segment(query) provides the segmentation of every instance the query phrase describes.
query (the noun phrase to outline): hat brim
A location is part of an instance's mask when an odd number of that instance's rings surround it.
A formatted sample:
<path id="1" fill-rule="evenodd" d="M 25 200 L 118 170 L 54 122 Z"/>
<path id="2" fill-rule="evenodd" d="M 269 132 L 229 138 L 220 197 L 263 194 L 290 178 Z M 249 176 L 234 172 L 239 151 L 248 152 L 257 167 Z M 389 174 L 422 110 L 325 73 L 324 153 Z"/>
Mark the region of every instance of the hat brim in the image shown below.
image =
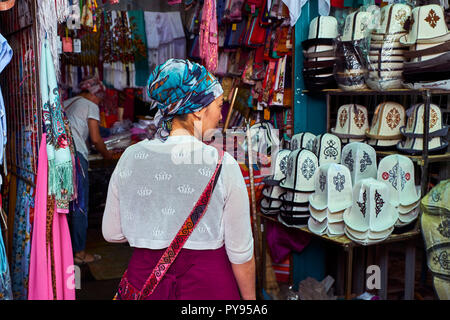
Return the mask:
<path id="1" fill-rule="evenodd" d="M 322 235 L 326 233 L 327 225 L 327 223 L 325 222 L 319 223 L 312 217 L 310 217 L 308 221 L 308 229 L 312 232 L 318 235 Z"/>
<path id="2" fill-rule="evenodd" d="M 321 210 L 317 210 L 315 209 L 311 206 L 309 206 L 310 215 L 318 222 L 321 223 L 325 220 L 327 219 L 327 215 L 328 211 L 327 209 Z"/>
<path id="3" fill-rule="evenodd" d="M 450 40 L 450 31 L 449 31 L 444 35 L 440 36 L 426 39 L 417 39 L 414 41 L 407 41 L 407 35 L 405 35 L 399 38 L 400 45 L 401 44 L 405 46 L 410 46 L 416 44 L 432 44 L 442 42 L 446 42 L 446 41 Z"/>

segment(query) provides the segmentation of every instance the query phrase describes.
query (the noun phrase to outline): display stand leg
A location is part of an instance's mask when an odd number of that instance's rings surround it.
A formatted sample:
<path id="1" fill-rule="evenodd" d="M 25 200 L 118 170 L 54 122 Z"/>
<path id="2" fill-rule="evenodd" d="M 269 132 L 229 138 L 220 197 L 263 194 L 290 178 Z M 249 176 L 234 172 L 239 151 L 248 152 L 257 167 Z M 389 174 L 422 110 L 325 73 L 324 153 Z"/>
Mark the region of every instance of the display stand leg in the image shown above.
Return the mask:
<path id="1" fill-rule="evenodd" d="M 379 290 L 379 296 L 381 300 L 387 300 L 388 284 L 388 261 L 389 257 L 387 245 L 381 245 L 378 252 L 379 254 L 379 265 L 381 273 L 381 286 Z"/>
<path id="2" fill-rule="evenodd" d="M 364 292 L 365 286 L 365 248 L 363 247 L 361 248 L 355 248 L 355 260 L 355 271 L 353 277 L 354 288 L 353 292 L 358 295 L 362 294 Z"/>
<path id="3" fill-rule="evenodd" d="M 353 261 L 353 247 L 349 247 L 351 248 L 347 248 L 347 268 L 346 281 L 345 296 L 346 300 L 350 300 L 352 295 L 352 281 Z"/>
<path id="4" fill-rule="evenodd" d="M 405 253 L 405 287 L 404 300 L 414 300 L 415 275 L 415 256 L 416 250 L 413 241 L 409 241 L 406 248 Z"/>
<path id="5" fill-rule="evenodd" d="M 345 287 L 345 261 L 344 256 L 342 253 L 341 255 L 342 251 L 341 247 L 336 249 L 337 253 L 337 258 L 336 279 L 336 295 L 339 296 L 343 296 L 345 292 L 344 285 Z"/>

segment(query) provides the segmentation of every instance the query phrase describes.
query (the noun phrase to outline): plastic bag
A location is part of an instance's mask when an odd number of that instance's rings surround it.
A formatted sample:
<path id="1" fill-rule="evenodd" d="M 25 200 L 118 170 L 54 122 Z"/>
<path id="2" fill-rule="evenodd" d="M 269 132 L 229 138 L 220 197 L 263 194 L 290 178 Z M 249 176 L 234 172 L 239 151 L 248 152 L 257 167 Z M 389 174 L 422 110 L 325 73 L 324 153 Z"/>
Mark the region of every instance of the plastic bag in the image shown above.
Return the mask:
<path id="1" fill-rule="evenodd" d="M 368 43 L 367 39 L 352 41 L 341 41 L 339 37 L 336 41 L 336 58 L 337 58 L 334 70 L 334 74 L 338 87 L 346 91 L 351 91 L 367 89 L 366 80 L 368 73 L 368 67 L 364 52 L 367 52 Z"/>

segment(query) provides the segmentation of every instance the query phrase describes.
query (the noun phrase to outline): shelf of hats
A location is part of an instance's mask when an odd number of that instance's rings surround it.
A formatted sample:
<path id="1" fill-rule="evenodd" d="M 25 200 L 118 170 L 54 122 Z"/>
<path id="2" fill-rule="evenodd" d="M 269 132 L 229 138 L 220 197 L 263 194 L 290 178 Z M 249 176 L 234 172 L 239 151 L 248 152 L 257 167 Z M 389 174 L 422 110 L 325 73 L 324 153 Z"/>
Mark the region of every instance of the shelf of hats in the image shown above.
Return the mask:
<path id="1" fill-rule="evenodd" d="M 307 132 L 295 133 L 290 140 L 289 148 L 281 148 L 273 157 L 272 175 L 266 179 L 260 206 L 261 215 L 291 228 L 297 228 L 345 245 L 351 243 L 365 246 L 415 236 L 420 233 L 418 222 L 421 212 L 420 203 L 429 188 L 428 166 L 431 162 L 437 166 L 448 166 L 450 155 L 448 151 L 448 122 L 450 87 L 450 74 L 446 60 L 450 50 L 450 36 L 442 7 L 435 5 L 413 7 L 409 4 L 395 3 L 361 8 L 348 14 L 340 25 L 334 16 L 320 16 L 311 20 L 308 39 L 302 42 L 304 59 L 303 66 L 304 94 L 325 96 L 327 104 L 327 132 L 317 135 Z"/>

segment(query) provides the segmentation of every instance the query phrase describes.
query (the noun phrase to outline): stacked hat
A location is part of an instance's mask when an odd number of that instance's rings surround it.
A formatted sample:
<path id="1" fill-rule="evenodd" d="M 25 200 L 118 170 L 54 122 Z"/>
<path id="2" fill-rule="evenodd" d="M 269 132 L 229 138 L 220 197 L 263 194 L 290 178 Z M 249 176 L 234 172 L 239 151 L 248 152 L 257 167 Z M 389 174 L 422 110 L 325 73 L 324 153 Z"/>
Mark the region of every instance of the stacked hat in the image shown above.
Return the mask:
<path id="1" fill-rule="evenodd" d="M 392 102 L 385 102 L 380 104 L 376 107 L 370 128 L 366 131 L 366 135 L 369 139 L 368 143 L 377 149 L 378 148 L 394 148 L 401 139 L 400 127 L 404 126 L 406 118 L 404 107 L 398 103 Z"/>
<path id="2" fill-rule="evenodd" d="M 343 215 L 344 211 L 352 205 L 352 183 L 349 169 L 345 166 L 333 163 L 327 163 L 319 167 L 315 180 L 315 192 L 309 198 L 309 207 L 311 216 L 308 222 L 308 227 L 310 231 L 318 235 L 327 234 L 330 236 L 338 236 L 344 234 L 344 224 Z"/>
<path id="3" fill-rule="evenodd" d="M 317 157 L 319 162 L 319 166 L 328 163 L 340 163 L 341 155 L 341 142 L 340 138 L 332 134 L 326 133 L 316 137 L 314 141 L 314 152 Z"/>
<path id="4" fill-rule="evenodd" d="M 369 127 L 368 120 L 368 115 L 367 108 L 361 105 L 355 104 L 347 104 L 341 106 L 338 110 L 337 117 L 337 121 L 335 128 L 330 129 L 332 133 L 341 138 L 342 143 L 354 142 L 359 141 L 363 141 L 366 139 L 365 132 Z"/>
<path id="5" fill-rule="evenodd" d="M 412 160 L 405 156 L 396 154 L 384 157 L 379 163 L 377 174 L 377 180 L 387 183 L 390 196 L 389 200 L 392 206 L 396 208 L 399 212 L 397 226 L 399 227 L 403 227 L 412 223 L 417 219 L 419 212 L 420 194 L 421 196 L 420 187 L 415 185 L 414 166 Z"/>
<path id="6" fill-rule="evenodd" d="M 310 217 L 308 207 L 309 197 L 315 189 L 314 181 L 318 167 L 318 161 L 316 155 L 310 151 L 305 149 L 298 149 L 290 152 L 286 165 L 286 177 L 280 182 L 280 186 L 285 192 L 280 197 L 282 204 L 280 208 L 280 214 L 278 218 L 284 225 L 301 227 L 307 225 L 308 218 Z"/>
<path id="7" fill-rule="evenodd" d="M 261 212 L 267 215 L 274 215 L 278 214 L 281 204 L 279 197 L 284 191 L 279 185 L 281 180 L 285 178 L 286 172 L 287 160 L 291 150 L 279 150 L 275 157 L 275 161 L 274 165 L 272 169 L 273 171 L 272 175 L 264 179 L 265 186 L 262 191 L 263 198 L 260 203 Z"/>
<path id="8" fill-rule="evenodd" d="M 363 51 L 364 45 L 369 33 L 369 25 L 372 18 L 372 14 L 368 12 L 362 12 L 358 11 L 350 14 L 346 17 L 343 34 L 337 42 L 336 53 L 337 61 L 336 59 L 335 77 L 339 88 L 348 91 L 358 90 L 367 88 L 365 81 L 367 74 L 367 63 Z"/>
<path id="9" fill-rule="evenodd" d="M 342 150 L 341 164 L 346 166 L 350 170 L 352 181 L 353 187 L 359 181 L 363 179 L 372 178 L 377 178 L 377 162 L 376 153 L 375 149 L 371 146 L 365 143 L 357 142 L 353 142 L 346 145 Z"/>
<path id="10" fill-rule="evenodd" d="M 303 132 L 305 133 L 299 133 L 292 136 L 290 143 L 290 148 L 291 150 L 302 149 L 306 149 L 310 151 L 313 151 L 314 141 L 316 137 L 314 134 L 307 132 Z"/>
<path id="11" fill-rule="evenodd" d="M 417 7 L 412 10 L 411 20 L 409 24 L 409 33 L 400 38 L 400 43 L 405 46 L 409 46 L 409 52 L 405 53 L 405 56 L 410 59 L 410 62 L 405 62 L 403 75 L 406 82 L 433 82 L 450 79 L 450 32 L 445 22 L 444 11 L 443 7 L 433 4 Z"/>
<path id="12" fill-rule="evenodd" d="M 398 219 L 398 212 L 395 207 L 391 204 L 389 187 L 386 183 L 372 178 L 367 178 L 356 183 L 353 192 L 353 203 L 351 207 L 344 212 L 345 233 L 348 238 L 362 245 L 366 245 L 383 241 L 393 232 L 395 223 Z"/>
<path id="13" fill-rule="evenodd" d="M 422 233 L 425 243 L 425 247 L 427 255 L 427 263 L 428 267 L 432 273 L 433 279 L 433 286 L 440 300 L 450 300 L 450 269 L 449 265 L 450 245 L 450 203 L 449 199 L 450 189 L 450 180 L 446 180 L 441 182 L 436 186 L 422 199 L 421 204 L 423 212 L 421 216 L 421 227 Z"/>
<path id="14" fill-rule="evenodd" d="M 410 113 L 408 119 L 406 127 L 401 127 L 400 130 L 402 134 L 406 137 L 406 141 L 397 143 L 397 149 L 405 153 L 414 154 L 423 153 L 424 122 L 425 106 L 423 103 L 414 105 L 407 113 Z M 448 146 L 448 142 L 446 139 L 448 131 L 448 126 L 443 126 L 442 116 L 440 108 L 436 105 L 430 103 L 429 124 L 429 131 L 428 152 L 445 152 Z"/>
<path id="15" fill-rule="evenodd" d="M 320 16 L 313 19 L 310 24 L 308 39 L 302 42 L 303 52 L 305 58 L 304 63 L 303 75 L 306 89 L 310 91 L 318 91 L 329 88 L 336 88 L 336 83 L 333 74 L 333 70 L 335 62 L 334 44 L 333 43 L 334 39 L 338 36 L 338 26 L 336 18 L 331 16 Z"/>
<path id="16" fill-rule="evenodd" d="M 381 10 L 381 26 L 374 32 L 372 32 L 371 39 L 369 57 L 369 73 L 367 81 L 368 86 L 375 90 L 381 90 L 402 88 L 402 78 L 404 59 L 405 61 L 404 52 L 408 49 L 401 45 L 399 41 L 400 37 L 406 35 L 406 30 L 404 29 L 405 23 L 411 16 L 411 7 L 405 4 L 390 4 L 385 6 Z"/>
<path id="17" fill-rule="evenodd" d="M 437 215 L 445 215 L 450 216 L 450 179 L 439 182 L 438 186 L 433 187 L 431 191 L 421 200 L 421 206 L 423 211 L 427 211 L 427 213 Z"/>

